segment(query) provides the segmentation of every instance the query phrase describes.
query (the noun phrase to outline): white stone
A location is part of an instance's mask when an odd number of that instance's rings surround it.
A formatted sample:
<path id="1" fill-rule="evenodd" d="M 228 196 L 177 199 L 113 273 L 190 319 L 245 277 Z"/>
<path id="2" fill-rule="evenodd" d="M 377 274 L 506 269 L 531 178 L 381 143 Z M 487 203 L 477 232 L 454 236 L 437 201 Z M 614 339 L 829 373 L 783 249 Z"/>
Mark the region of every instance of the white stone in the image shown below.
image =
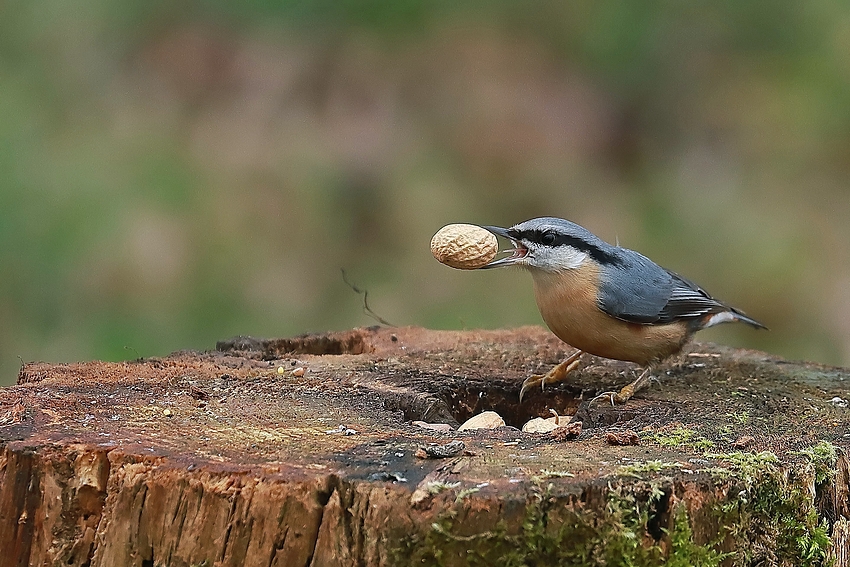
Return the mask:
<path id="1" fill-rule="evenodd" d="M 493 429 L 504 426 L 505 423 L 501 416 L 495 412 L 491 411 L 485 411 L 469 419 L 461 425 L 457 431 L 461 431 L 483 429 Z"/>
<path id="2" fill-rule="evenodd" d="M 548 433 L 561 426 L 567 425 L 570 421 L 570 416 L 557 416 L 559 417 L 543 418 L 538 417 L 530 420 L 523 425 L 522 430 L 523 432 L 532 433 Z"/>

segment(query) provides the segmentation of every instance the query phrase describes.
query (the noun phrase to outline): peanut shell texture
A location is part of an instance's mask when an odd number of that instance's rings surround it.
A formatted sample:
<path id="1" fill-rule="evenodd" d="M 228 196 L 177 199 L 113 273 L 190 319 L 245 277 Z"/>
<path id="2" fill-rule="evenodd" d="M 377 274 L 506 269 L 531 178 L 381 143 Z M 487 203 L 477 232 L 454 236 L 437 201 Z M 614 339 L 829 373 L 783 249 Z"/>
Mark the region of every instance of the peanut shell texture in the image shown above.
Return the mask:
<path id="1" fill-rule="evenodd" d="M 431 241 L 431 250 L 434 257 L 440 262 L 451 267 L 459 269 L 477 269 L 487 264 L 495 258 L 498 250 L 498 242 L 496 236 L 485 229 L 475 225 L 465 224 L 449 224 L 440 229 L 433 237 Z"/>

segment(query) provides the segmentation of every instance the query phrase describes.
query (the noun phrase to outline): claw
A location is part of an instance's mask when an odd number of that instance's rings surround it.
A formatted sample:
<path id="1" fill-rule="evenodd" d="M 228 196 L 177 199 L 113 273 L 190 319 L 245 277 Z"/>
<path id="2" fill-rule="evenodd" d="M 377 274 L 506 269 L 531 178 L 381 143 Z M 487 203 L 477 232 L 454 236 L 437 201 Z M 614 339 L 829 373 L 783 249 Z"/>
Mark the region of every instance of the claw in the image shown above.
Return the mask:
<path id="1" fill-rule="evenodd" d="M 543 389 L 545 382 L 545 376 L 541 375 L 532 375 L 523 382 L 520 392 L 519 397 L 519 401 L 522 402 L 525 393 L 535 386 L 536 386 L 537 382 L 541 382 L 541 389 Z"/>
<path id="2" fill-rule="evenodd" d="M 610 391 L 608 392 L 604 392 L 598 395 L 591 399 L 588 403 L 588 407 L 592 407 L 597 404 L 601 400 L 606 398 L 610 400 L 612 407 L 616 407 L 616 403 L 623 403 L 625 402 L 617 392 Z"/>
<path id="3" fill-rule="evenodd" d="M 523 399 L 525 393 L 527 389 L 527 387 L 525 383 L 524 383 L 521 388 L 519 395 L 519 402 L 521 403 Z"/>
<path id="4" fill-rule="evenodd" d="M 576 351 L 565 360 L 553 368 L 544 375 L 533 375 L 526 379 L 522 384 L 519 397 L 521 403 L 526 392 L 539 383 L 541 387 L 541 391 L 545 390 L 546 383 L 553 384 L 564 381 L 567 375 L 578 366 L 580 357 L 584 353 L 581 351 Z"/>
<path id="5" fill-rule="evenodd" d="M 649 374 L 651 368 L 646 368 L 637 379 L 623 387 L 619 392 L 604 392 L 591 399 L 588 403 L 588 406 L 591 407 L 596 404 L 598 400 L 605 398 L 609 398 L 613 407 L 617 404 L 624 404 L 630 400 L 637 392 L 645 387 L 653 378 Z"/>

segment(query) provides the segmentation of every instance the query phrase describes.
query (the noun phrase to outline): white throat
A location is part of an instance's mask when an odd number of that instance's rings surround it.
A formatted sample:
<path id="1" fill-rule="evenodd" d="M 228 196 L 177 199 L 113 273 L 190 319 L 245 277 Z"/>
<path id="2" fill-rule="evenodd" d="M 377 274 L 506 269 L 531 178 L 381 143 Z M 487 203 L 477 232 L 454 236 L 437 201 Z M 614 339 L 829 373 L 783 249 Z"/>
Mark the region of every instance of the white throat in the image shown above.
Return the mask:
<path id="1" fill-rule="evenodd" d="M 532 257 L 527 263 L 528 268 L 535 269 L 551 273 L 555 273 L 579 268 L 588 258 L 588 254 L 570 246 L 560 246 L 555 248 L 549 247 L 538 247 L 532 251 Z"/>

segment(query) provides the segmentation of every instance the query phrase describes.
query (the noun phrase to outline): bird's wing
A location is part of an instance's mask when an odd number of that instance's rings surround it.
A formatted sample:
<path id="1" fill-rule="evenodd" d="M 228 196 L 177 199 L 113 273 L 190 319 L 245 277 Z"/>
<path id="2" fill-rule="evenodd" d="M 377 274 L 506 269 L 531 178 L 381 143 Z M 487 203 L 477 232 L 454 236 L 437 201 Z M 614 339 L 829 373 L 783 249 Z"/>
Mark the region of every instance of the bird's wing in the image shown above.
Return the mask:
<path id="1" fill-rule="evenodd" d="M 601 276 L 598 304 L 601 310 L 614 317 L 629 322 L 643 324 L 663 324 L 684 319 L 694 319 L 710 313 L 715 313 L 729 309 L 695 284 L 659 266 L 641 254 L 622 248 L 622 264 L 608 266 Z"/>
<path id="2" fill-rule="evenodd" d="M 726 311 L 734 311 L 732 308 L 714 299 L 703 289 L 697 285 L 673 272 L 667 271 L 673 277 L 673 288 L 670 298 L 660 314 L 660 323 L 671 322 L 675 320 L 700 318 L 705 315 L 718 313 Z"/>

